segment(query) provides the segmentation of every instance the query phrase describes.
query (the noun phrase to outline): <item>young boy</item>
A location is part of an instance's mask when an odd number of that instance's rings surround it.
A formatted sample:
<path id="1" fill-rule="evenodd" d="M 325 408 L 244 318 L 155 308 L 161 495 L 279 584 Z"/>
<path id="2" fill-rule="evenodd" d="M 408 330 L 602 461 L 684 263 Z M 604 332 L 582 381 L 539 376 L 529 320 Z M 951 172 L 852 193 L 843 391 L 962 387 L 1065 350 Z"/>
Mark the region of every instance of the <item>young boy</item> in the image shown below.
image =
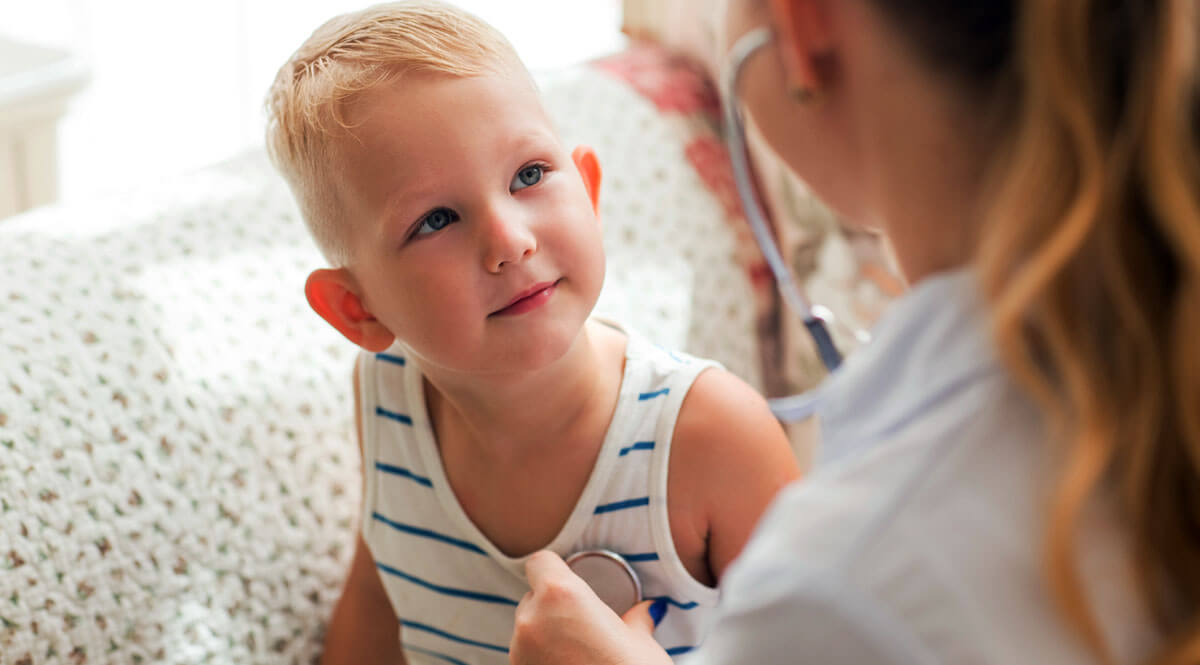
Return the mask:
<path id="1" fill-rule="evenodd" d="M 623 554 L 641 579 L 644 597 L 660 599 L 657 639 L 674 654 L 695 646 L 717 597 L 716 584 L 776 491 L 799 475 L 787 441 L 759 394 L 712 363 L 661 350 L 635 334 L 589 318 L 605 273 L 597 206 L 601 176 L 596 157 L 587 147 L 570 153 L 561 145 L 527 72 L 504 37 L 474 17 L 441 3 L 385 4 L 334 19 L 317 30 L 281 70 L 270 92 L 268 141 L 274 161 L 287 179 L 317 243 L 334 267 L 312 272 L 305 293 L 315 311 L 363 350 L 355 369 L 356 418 L 364 468 L 363 525 L 349 577 L 328 629 L 324 663 L 506 663 L 515 607 L 525 591 L 523 559 L 542 548 L 564 555 L 598 547 Z"/>

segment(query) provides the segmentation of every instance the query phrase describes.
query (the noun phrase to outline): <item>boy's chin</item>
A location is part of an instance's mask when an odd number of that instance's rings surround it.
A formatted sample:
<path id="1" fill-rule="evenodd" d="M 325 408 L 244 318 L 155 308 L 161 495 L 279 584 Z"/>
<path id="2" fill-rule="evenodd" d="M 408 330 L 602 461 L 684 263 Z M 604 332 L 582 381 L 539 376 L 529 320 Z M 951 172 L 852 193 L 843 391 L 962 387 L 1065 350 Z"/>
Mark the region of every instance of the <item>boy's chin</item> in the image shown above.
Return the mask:
<path id="1" fill-rule="evenodd" d="M 586 337 L 585 330 L 588 320 L 585 316 L 576 322 L 555 326 L 539 327 L 508 346 L 503 364 L 513 372 L 534 372 L 549 368 L 558 363 L 569 359 L 572 353 L 582 351 Z"/>
<path id="2" fill-rule="evenodd" d="M 536 372 L 550 367 L 568 357 L 573 350 L 577 348 L 582 337 L 582 326 L 572 334 L 544 335 L 534 335 L 511 346 L 493 363 L 493 367 L 515 373 Z"/>
<path id="3" fill-rule="evenodd" d="M 490 346 L 468 356 L 411 350 L 426 373 L 442 371 L 463 376 L 493 377 L 526 375 L 544 370 L 565 359 L 576 346 L 582 335 L 577 333 L 573 336 L 536 334 Z"/>

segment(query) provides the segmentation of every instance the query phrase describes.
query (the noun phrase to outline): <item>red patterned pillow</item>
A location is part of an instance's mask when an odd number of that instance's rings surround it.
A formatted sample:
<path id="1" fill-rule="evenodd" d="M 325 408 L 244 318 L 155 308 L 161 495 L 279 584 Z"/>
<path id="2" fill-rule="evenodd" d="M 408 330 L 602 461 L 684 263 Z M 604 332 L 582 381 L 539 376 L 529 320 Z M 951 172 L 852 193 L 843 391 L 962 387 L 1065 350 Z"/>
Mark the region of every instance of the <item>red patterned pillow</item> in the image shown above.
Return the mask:
<path id="1" fill-rule="evenodd" d="M 751 285 L 751 292 L 746 295 L 754 300 L 759 347 L 763 354 L 763 387 L 770 394 L 786 389 L 787 383 L 778 359 L 780 332 L 778 325 L 779 303 L 774 281 L 743 214 L 734 182 L 730 159 L 720 134 L 720 110 L 719 99 L 705 70 L 693 60 L 652 44 L 635 44 L 626 50 L 592 63 L 593 67 L 627 84 L 652 103 L 663 116 L 673 120 L 685 135 L 684 151 L 687 161 L 724 210 L 724 217 L 735 239 L 734 255 Z"/>
<path id="2" fill-rule="evenodd" d="M 721 135 L 719 99 L 713 85 L 723 47 L 715 24 L 723 4 L 718 0 L 626 0 L 624 29 L 629 35 L 649 41 L 595 65 L 626 81 L 666 114 L 674 114 L 691 126 L 694 136 L 688 148 L 688 159 L 726 209 L 726 217 L 737 233 L 736 256 L 751 280 L 759 319 L 765 390 L 771 396 L 796 393 L 819 383 L 825 372 L 801 322 L 793 312 L 783 310 L 770 275 L 741 212 Z M 847 228 L 815 198 L 750 128 L 749 145 L 761 195 L 772 221 L 779 248 L 811 300 L 829 308 L 839 322 L 832 332 L 840 348 L 848 352 L 862 342 L 854 332 L 870 328 L 886 306 L 905 288 L 884 239 L 875 233 Z"/>

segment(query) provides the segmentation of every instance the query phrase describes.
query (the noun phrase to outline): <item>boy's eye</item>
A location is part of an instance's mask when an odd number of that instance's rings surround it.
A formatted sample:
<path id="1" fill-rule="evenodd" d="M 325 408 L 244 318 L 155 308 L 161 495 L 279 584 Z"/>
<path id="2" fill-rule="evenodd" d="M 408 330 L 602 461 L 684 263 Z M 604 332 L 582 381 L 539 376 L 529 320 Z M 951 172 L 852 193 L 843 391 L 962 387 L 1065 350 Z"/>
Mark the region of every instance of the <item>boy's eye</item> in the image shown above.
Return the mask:
<path id="1" fill-rule="evenodd" d="M 414 235 L 422 235 L 432 233 L 438 231 L 454 222 L 458 221 L 459 217 L 454 211 L 444 208 L 438 208 L 428 213 L 420 222 L 418 229 Z"/>
<path id="2" fill-rule="evenodd" d="M 514 177 L 510 185 L 510 191 L 517 191 L 536 184 L 542 179 L 544 171 L 544 167 L 540 165 L 532 165 L 521 168 Z"/>

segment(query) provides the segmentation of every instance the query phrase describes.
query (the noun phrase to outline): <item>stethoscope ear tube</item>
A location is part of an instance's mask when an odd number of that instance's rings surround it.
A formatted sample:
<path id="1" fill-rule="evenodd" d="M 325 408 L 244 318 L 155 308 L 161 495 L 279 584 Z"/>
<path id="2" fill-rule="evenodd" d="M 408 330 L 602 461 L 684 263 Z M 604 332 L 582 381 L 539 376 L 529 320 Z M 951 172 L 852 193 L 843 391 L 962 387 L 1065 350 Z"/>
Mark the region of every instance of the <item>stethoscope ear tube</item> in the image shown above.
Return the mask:
<path id="1" fill-rule="evenodd" d="M 748 32 L 735 43 L 730 53 L 728 65 L 722 78 L 723 88 L 721 98 L 725 127 L 724 136 L 730 157 L 736 187 L 745 215 L 758 245 L 775 279 L 784 301 L 800 315 L 824 366 L 832 373 L 842 363 L 842 356 L 835 345 L 826 321 L 832 314 L 816 315 L 812 306 L 801 292 L 779 250 L 765 212 L 760 205 L 751 170 L 744 126 L 737 98 L 738 81 L 744 65 L 753 54 L 771 41 L 773 33 L 765 27 Z M 792 422 L 808 417 L 815 408 L 816 395 L 799 395 L 794 397 L 771 400 L 772 411 L 782 420 Z"/>

